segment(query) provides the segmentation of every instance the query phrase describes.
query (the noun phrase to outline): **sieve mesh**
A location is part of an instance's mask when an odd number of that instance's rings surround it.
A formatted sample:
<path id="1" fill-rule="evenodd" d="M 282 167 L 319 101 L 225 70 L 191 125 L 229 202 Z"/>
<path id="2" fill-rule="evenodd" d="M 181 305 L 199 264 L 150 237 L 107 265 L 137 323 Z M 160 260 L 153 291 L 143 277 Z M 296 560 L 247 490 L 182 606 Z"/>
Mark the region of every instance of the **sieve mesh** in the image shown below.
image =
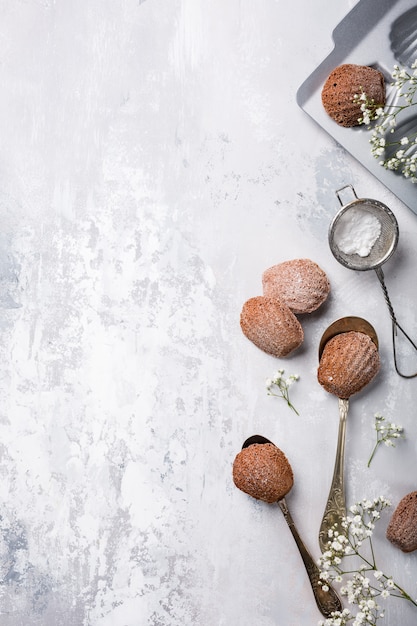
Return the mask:
<path id="1" fill-rule="evenodd" d="M 399 231 L 397 221 L 391 210 L 385 205 L 377 200 L 369 199 L 357 199 L 342 208 L 336 215 L 330 225 L 329 232 L 329 245 L 332 252 L 338 262 L 350 269 L 363 271 L 377 268 L 387 261 L 395 250 L 398 242 Z M 355 207 L 370 214 L 378 219 L 381 225 L 381 231 L 368 256 L 363 257 L 355 253 L 351 254 L 347 254 L 340 250 L 335 240 L 335 229 L 341 217 L 345 215 Z"/>

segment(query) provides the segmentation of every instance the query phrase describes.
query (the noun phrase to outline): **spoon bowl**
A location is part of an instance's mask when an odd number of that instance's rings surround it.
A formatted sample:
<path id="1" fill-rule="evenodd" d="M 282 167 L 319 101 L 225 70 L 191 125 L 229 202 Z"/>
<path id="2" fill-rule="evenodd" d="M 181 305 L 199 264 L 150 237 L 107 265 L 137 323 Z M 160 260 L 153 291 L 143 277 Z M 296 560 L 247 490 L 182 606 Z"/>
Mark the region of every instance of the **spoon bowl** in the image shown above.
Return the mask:
<path id="1" fill-rule="evenodd" d="M 334 589 L 327 582 L 328 591 L 324 590 L 320 578 L 320 571 L 315 561 L 306 547 L 299 534 L 286 502 L 285 497 L 283 497 L 277 501 L 295 541 L 306 569 L 318 609 L 324 617 L 329 618 L 333 612 L 342 610 L 342 604 L 339 597 Z M 254 435 L 245 440 L 242 446 L 242 450 L 256 444 L 269 444 L 276 445 L 267 438 L 260 435 Z"/>
<path id="2" fill-rule="evenodd" d="M 368 321 L 360 317 L 352 316 L 345 316 L 335 321 L 324 331 L 319 344 L 319 360 L 320 360 L 325 346 L 329 340 L 339 334 L 352 331 L 361 332 L 368 335 L 377 347 L 378 349 L 379 347 L 378 337 L 374 328 Z"/>

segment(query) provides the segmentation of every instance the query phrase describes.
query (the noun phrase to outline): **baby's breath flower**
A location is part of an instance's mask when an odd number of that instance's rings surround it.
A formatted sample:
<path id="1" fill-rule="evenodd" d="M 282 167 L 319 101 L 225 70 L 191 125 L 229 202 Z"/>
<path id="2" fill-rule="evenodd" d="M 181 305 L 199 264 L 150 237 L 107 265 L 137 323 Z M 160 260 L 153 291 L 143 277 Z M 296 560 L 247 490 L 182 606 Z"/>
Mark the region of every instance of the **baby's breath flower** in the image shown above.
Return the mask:
<path id="1" fill-rule="evenodd" d="M 412 127 L 407 135 L 400 134 L 400 130 L 402 113 L 417 104 L 417 60 L 412 63 L 411 71 L 397 65 L 393 66 L 391 88 L 396 92 L 394 97 L 390 98 L 390 104 L 382 106 L 367 96 L 363 90 L 354 96 L 353 101 L 360 104 L 361 116 L 358 122 L 367 126 L 371 133 L 370 137 L 371 153 L 374 158 L 378 159 L 379 164 L 388 170 L 397 171 L 413 183 L 417 183 L 417 170 L 414 162 L 417 155 L 417 126 Z"/>
<path id="2" fill-rule="evenodd" d="M 350 510 L 353 515 L 344 517 L 342 523 L 343 532 L 339 532 L 333 527 L 327 550 L 323 553 L 318 562 L 322 584 L 327 586 L 334 582 L 340 583 L 340 595 L 345 597 L 351 607 L 357 607 L 356 615 L 352 613 L 353 609 L 345 609 L 341 612 L 334 612 L 331 617 L 319 623 L 323 626 L 336 626 L 350 624 L 354 626 L 376 626 L 378 620 L 384 618 L 384 611 L 379 602 L 391 597 L 403 598 L 407 600 L 417 608 L 417 601 L 412 599 L 391 577 L 385 574 L 377 567 L 374 548 L 372 542 L 372 536 L 376 520 L 380 519 L 381 512 L 391 504 L 386 498 L 380 496 L 373 499 L 364 499 L 352 506 Z"/>
<path id="3" fill-rule="evenodd" d="M 393 422 L 387 422 L 384 416 L 379 413 L 375 413 L 374 417 L 375 419 L 373 426 L 376 432 L 376 441 L 368 462 L 368 468 L 370 465 L 378 447 L 383 443 L 388 447 L 395 447 L 395 444 L 393 440 L 400 438 L 405 438 L 403 427 Z"/>
<path id="4" fill-rule="evenodd" d="M 289 397 L 289 389 L 293 384 L 299 380 L 299 375 L 293 373 L 286 378 L 284 378 L 285 369 L 278 369 L 272 376 L 266 380 L 266 384 L 267 394 L 272 396 L 279 397 L 285 400 L 290 408 L 298 415 L 300 415 L 292 404 Z"/>

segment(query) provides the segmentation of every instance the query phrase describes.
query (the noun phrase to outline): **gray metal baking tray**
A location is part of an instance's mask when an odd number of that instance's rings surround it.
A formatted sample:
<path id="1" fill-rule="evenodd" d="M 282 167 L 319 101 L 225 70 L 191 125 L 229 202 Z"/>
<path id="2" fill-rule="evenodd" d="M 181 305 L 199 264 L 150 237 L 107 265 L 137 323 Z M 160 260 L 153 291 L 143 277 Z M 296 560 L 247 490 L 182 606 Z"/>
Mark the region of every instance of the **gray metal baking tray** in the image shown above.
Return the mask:
<path id="1" fill-rule="evenodd" d="M 365 127 L 345 128 L 338 125 L 326 114 L 321 101 L 321 91 L 326 78 L 334 68 L 343 63 L 352 63 L 377 67 L 385 76 L 388 90 L 392 79 L 391 74 L 395 64 L 407 66 L 417 59 L 417 3 L 410 0 L 361 0 L 336 27 L 333 32 L 334 47 L 332 51 L 299 88 L 297 92 L 297 102 L 304 111 L 414 212 L 417 214 L 417 186 L 397 173 L 386 169 L 372 156 L 369 141 L 369 131 Z"/>

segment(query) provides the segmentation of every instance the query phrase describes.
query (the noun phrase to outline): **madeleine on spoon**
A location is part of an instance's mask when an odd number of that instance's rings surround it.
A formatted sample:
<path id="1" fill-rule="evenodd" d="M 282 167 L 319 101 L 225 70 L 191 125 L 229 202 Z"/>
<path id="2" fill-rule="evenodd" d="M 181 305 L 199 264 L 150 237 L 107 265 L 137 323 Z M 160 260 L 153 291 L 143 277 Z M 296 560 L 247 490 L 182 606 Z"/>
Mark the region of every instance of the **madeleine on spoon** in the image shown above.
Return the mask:
<path id="1" fill-rule="evenodd" d="M 284 453 L 272 443 L 254 444 L 241 450 L 237 455 L 233 464 L 233 479 L 236 487 L 254 498 L 270 503 L 279 501 L 290 491 L 293 485 L 293 474 L 291 466 Z"/>
<path id="2" fill-rule="evenodd" d="M 324 389 L 342 399 L 347 399 L 358 392 L 373 380 L 380 368 L 380 359 L 377 346 L 367 334 L 355 330 L 338 334 L 327 342 L 322 353 L 318 369 L 318 380 Z"/>

